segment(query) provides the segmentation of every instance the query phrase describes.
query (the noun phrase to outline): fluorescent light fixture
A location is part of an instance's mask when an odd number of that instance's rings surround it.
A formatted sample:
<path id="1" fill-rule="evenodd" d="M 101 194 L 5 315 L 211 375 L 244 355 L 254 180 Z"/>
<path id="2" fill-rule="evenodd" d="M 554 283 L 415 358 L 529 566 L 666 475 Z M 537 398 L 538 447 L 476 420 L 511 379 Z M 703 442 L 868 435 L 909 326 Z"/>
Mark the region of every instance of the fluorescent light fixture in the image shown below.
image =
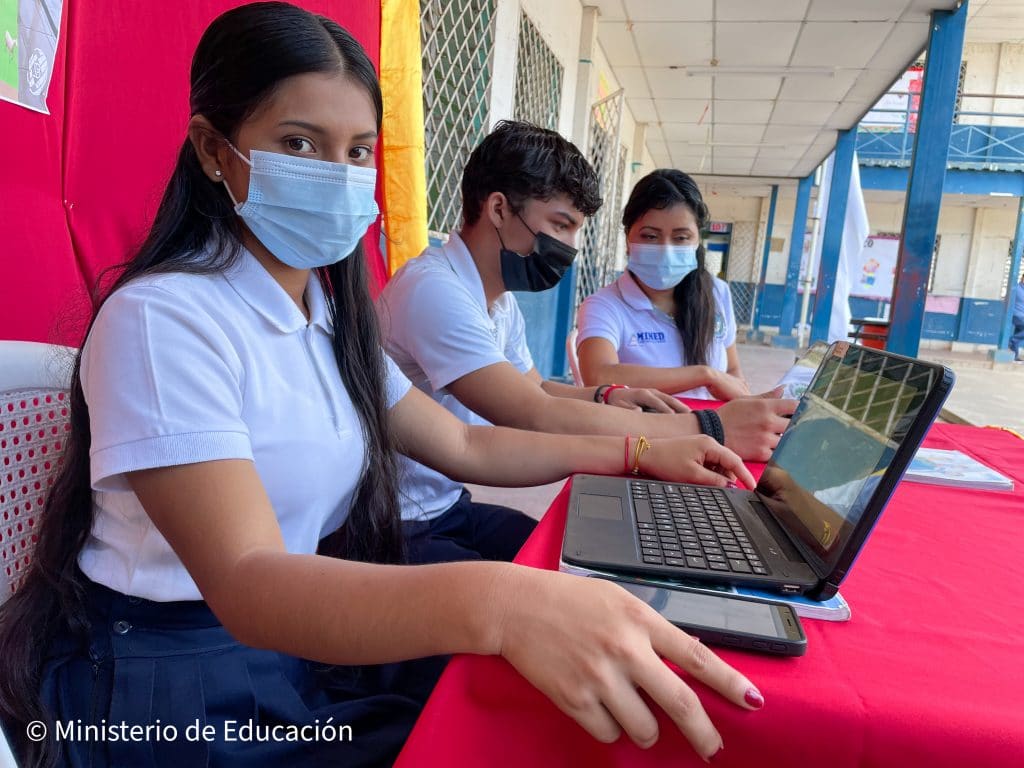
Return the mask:
<path id="1" fill-rule="evenodd" d="M 708 66 L 685 66 L 686 76 L 747 76 L 786 77 L 792 76 L 801 77 L 822 77 L 835 78 L 835 68 L 826 66 L 729 66 L 712 65 Z"/>
<path id="2" fill-rule="evenodd" d="M 709 145 L 714 148 L 750 148 L 773 149 L 786 149 L 787 145 L 752 142 L 754 143 L 732 142 L 713 142 Z"/>
<path id="3" fill-rule="evenodd" d="M 994 191 L 989 193 L 988 192 L 989 196 L 1004 197 L 1015 197 L 1014 193 L 1006 192 L 998 192 Z"/>
<path id="4" fill-rule="evenodd" d="M 686 146 L 694 148 L 703 148 L 707 147 L 714 148 L 752 148 L 775 149 L 787 149 L 788 145 L 754 142 L 685 142 Z M 668 142 L 671 143 L 681 143 L 679 142 Z"/>

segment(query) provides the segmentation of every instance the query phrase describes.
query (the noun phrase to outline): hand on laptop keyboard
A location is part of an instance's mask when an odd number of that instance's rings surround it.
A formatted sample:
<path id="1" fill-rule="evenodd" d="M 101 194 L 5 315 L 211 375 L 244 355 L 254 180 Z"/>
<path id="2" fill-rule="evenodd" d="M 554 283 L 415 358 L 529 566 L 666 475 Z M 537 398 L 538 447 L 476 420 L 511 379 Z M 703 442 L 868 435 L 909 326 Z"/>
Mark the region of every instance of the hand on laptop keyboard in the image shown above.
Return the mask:
<path id="1" fill-rule="evenodd" d="M 781 391 L 781 387 L 757 397 L 743 398 L 730 401 L 716 411 L 722 421 L 725 434 L 726 446 L 737 452 L 743 459 L 762 462 L 767 461 L 789 423 L 788 417 L 795 411 L 799 401 L 775 399 Z"/>
<path id="2" fill-rule="evenodd" d="M 754 479 L 737 454 L 705 435 L 680 438 L 651 440 L 649 450 L 642 454 L 639 463 L 641 472 L 655 478 L 669 481 L 695 483 L 723 487 L 737 480 L 752 489 L 755 484 Z"/>
<path id="3" fill-rule="evenodd" d="M 641 689 L 668 714 L 701 757 L 708 759 L 722 747 L 722 740 L 693 689 L 658 657 L 663 657 L 739 706 L 749 710 L 761 708 L 764 699 L 750 681 L 694 638 L 667 622 L 655 611 L 614 583 L 535 569 L 509 567 L 496 586 L 495 604 L 505 605 L 496 640 L 501 654 L 528 680 L 599 741 L 611 743 L 624 731 L 640 747 L 650 747 L 659 737 L 657 721 L 637 689 Z"/>

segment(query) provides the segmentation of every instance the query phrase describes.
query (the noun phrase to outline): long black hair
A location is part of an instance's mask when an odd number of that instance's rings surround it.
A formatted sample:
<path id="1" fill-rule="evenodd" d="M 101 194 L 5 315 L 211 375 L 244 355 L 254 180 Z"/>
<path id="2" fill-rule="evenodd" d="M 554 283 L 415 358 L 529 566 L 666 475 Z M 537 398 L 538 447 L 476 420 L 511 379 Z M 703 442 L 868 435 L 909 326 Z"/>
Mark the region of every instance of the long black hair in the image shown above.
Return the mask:
<path id="1" fill-rule="evenodd" d="M 33 743 L 23 739 L 27 722 L 48 719 L 38 696 L 43 656 L 56 632 L 86 633 L 85 583 L 76 563 L 94 522 L 89 462 L 90 420 L 81 384 L 79 355 L 74 367 L 70 393 L 70 429 L 61 466 L 42 513 L 33 563 L 22 587 L 0 608 L 0 712 L 27 765 L 48 765 L 57 759 L 52 741 Z M 383 112 L 381 91 L 373 66 L 360 44 L 335 22 L 282 2 L 263 2 L 232 9 L 213 21 L 198 44 L 191 66 L 190 114 L 205 116 L 217 131 L 234 143 L 240 126 L 269 98 L 286 78 L 312 72 L 342 72 L 367 89 L 376 107 L 378 130 Z M 324 554 L 378 562 L 400 562 L 403 554 L 397 499 L 397 464 L 386 415 L 384 362 L 376 318 L 367 287 L 367 270 L 361 246 L 347 259 L 317 271 L 335 328 L 334 349 L 340 375 L 358 413 L 368 446 L 367 469 L 360 483 L 343 534 L 320 546 Z M 148 236 L 107 290 L 97 289 L 93 317 L 106 295 L 142 275 L 173 272 L 218 273 L 240 258 L 242 227 L 224 190 L 205 175 L 192 142 L 185 140 Z"/>
<path id="2" fill-rule="evenodd" d="M 705 268 L 705 249 L 702 242 L 697 247 L 698 267 L 674 287 L 675 323 L 681 336 L 687 365 L 706 365 L 709 358 L 709 349 L 714 337 L 716 309 L 712 278 Z M 683 204 L 695 215 L 700 233 L 704 230 L 709 219 L 709 212 L 695 181 L 687 174 L 675 169 L 657 169 L 637 182 L 623 211 L 622 222 L 627 236 L 634 223 L 650 209 L 664 209 L 677 204 Z"/>

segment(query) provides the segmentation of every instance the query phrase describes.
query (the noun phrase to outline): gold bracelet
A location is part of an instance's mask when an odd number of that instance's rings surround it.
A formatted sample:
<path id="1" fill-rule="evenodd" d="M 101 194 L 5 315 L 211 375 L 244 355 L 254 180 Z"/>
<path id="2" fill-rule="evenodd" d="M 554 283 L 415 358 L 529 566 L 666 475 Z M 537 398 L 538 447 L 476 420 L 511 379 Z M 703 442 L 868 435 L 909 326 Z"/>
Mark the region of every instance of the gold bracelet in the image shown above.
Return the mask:
<path id="1" fill-rule="evenodd" d="M 647 439 L 647 438 L 641 435 L 637 437 L 634 451 L 633 462 L 631 473 L 634 475 L 640 475 L 640 458 L 644 452 L 651 448 L 651 444 Z"/>

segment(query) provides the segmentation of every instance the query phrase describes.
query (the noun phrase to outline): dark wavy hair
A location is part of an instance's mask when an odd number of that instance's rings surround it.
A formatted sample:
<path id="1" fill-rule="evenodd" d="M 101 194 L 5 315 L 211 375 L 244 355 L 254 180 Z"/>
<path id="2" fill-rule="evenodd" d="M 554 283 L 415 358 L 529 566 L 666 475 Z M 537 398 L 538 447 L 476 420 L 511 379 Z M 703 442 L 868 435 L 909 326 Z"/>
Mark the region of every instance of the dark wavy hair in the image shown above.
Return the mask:
<path id="1" fill-rule="evenodd" d="M 23 586 L 0 609 L 0 712 L 26 766 L 51 765 L 58 757 L 54 742 L 31 743 L 24 738 L 26 722 L 49 719 L 38 693 L 44 653 L 57 632 L 86 633 L 85 583 L 76 563 L 94 522 L 89 462 L 90 420 L 81 382 L 79 357 L 75 362 L 70 395 L 70 431 L 58 476 L 45 503 L 34 560 Z M 374 67 L 359 43 L 335 22 L 282 2 L 263 2 L 235 8 L 214 19 L 201 38 L 191 65 L 190 113 L 204 115 L 221 134 L 234 142 L 241 125 L 268 101 L 286 78 L 306 73 L 342 71 L 367 90 L 376 108 L 378 130 L 383 111 L 381 93 Z M 361 245 L 348 259 L 317 271 L 335 328 L 334 350 L 340 375 L 358 413 L 368 446 L 368 467 L 357 489 L 351 514 L 340 534 L 321 543 L 321 553 L 369 561 L 401 562 L 403 551 L 397 499 L 397 465 L 386 414 L 385 369 L 378 326 L 367 287 L 367 270 Z M 218 273 L 240 258 L 242 227 L 222 186 L 211 181 L 204 173 L 192 142 L 185 140 L 147 237 L 106 292 L 97 289 L 93 318 L 106 295 L 140 276 L 167 272 Z"/>
<path id="2" fill-rule="evenodd" d="M 526 122 L 501 120 L 494 129 L 473 151 L 464 169 L 461 183 L 463 214 L 465 224 L 472 225 L 481 217 L 483 201 L 495 191 L 502 192 L 508 199 L 514 210 L 520 210 L 528 199 L 548 200 L 559 194 L 565 194 L 585 217 L 595 214 L 602 204 L 597 176 L 593 168 L 576 146 L 557 133 Z"/>
<path id="3" fill-rule="evenodd" d="M 701 242 L 697 250 L 698 267 L 675 286 L 673 297 L 676 308 L 675 323 L 682 339 L 687 365 L 705 365 L 708 361 L 708 352 L 714 336 L 716 308 L 712 278 L 705 268 L 705 249 Z M 637 182 L 623 211 L 622 223 L 627 236 L 634 223 L 650 209 L 663 209 L 682 203 L 695 215 L 700 232 L 705 229 L 710 217 L 696 182 L 687 174 L 675 169 L 657 169 Z"/>

